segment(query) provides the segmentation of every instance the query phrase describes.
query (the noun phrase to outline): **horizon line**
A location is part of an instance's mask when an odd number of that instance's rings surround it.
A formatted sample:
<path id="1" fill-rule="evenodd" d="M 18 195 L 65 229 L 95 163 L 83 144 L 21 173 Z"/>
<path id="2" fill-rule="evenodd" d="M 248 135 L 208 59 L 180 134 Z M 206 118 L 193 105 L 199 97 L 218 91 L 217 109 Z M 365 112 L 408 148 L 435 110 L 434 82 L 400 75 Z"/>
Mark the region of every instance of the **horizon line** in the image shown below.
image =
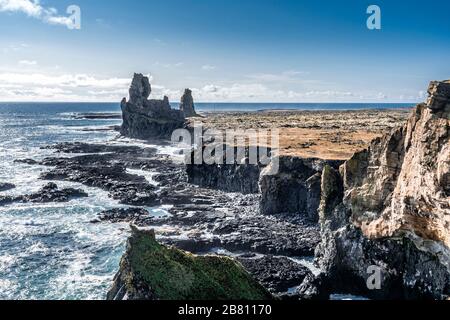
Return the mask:
<path id="1" fill-rule="evenodd" d="M 197 102 L 194 102 L 194 104 L 418 104 L 424 101 L 408 102 L 374 102 L 370 101 L 350 102 L 324 101 L 326 102 L 241 102 L 237 101 L 229 102 L 208 102 L 201 101 Z M 26 104 L 36 103 L 43 104 L 41 103 L 56 104 L 60 104 L 65 103 L 69 104 L 84 103 L 112 104 L 116 104 L 120 105 L 121 102 L 101 101 L 1 101 L 0 99 L 0 104 L 9 103 L 28 103 Z M 181 102 L 170 102 L 170 104 L 174 103 L 178 104 Z"/>

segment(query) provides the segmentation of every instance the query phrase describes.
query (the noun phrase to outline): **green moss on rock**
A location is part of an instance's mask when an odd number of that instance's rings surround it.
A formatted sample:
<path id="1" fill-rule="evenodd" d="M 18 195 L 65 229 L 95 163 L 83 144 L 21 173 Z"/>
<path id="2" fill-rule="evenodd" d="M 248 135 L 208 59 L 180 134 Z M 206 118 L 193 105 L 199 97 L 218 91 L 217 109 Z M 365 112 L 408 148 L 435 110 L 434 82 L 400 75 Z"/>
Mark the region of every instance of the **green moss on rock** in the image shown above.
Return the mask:
<path id="1" fill-rule="evenodd" d="M 167 247 L 160 244 L 155 240 L 153 231 L 140 230 L 132 226 L 133 232 L 132 236 L 129 240 L 127 252 L 121 262 L 121 270 L 116 277 L 113 288 L 107 298 L 132 298 L 140 299 L 147 298 L 165 300 L 263 300 L 273 298 L 270 294 L 246 272 L 240 264 L 228 257 L 210 256 L 197 256 L 172 247 Z"/>

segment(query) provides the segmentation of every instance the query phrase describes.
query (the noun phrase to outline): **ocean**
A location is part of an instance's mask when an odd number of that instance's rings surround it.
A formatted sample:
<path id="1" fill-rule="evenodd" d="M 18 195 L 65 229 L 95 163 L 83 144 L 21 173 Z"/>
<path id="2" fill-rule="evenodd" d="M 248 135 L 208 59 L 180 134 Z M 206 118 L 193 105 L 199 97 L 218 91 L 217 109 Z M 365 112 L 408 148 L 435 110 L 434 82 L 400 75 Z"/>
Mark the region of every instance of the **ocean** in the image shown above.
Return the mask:
<path id="1" fill-rule="evenodd" d="M 108 197 L 107 193 L 97 189 L 85 187 L 75 183 L 57 182 L 60 187 L 70 186 L 85 189 L 88 193 L 90 198 L 74 200 L 68 203 L 54 204 L 16 204 L 0 207 L 0 299 L 103 299 L 114 275 L 118 268 L 118 264 L 125 247 L 127 225 L 120 224 L 91 224 L 90 221 L 102 210 L 121 206 Z M 16 189 L 2 193 L 2 195 L 17 195 L 35 192 L 48 182 L 38 179 L 40 173 L 47 170 L 46 168 L 14 163 L 15 159 L 32 158 L 38 160 L 53 155 L 55 151 L 39 149 L 41 147 L 60 142 L 73 141 L 101 142 L 113 139 L 117 135 L 111 131 L 90 132 L 82 131 L 87 127 L 100 127 L 121 123 L 116 120 L 74 120 L 71 113 L 94 111 L 100 112 L 117 110 L 116 106 L 73 104 L 0 104 L 0 181 L 16 184 Z"/>
<path id="2" fill-rule="evenodd" d="M 100 211 L 123 206 L 108 197 L 107 193 L 101 190 L 67 182 L 57 182 L 58 186 L 81 188 L 89 193 L 89 197 L 60 204 L 14 204 L 0 207 L 0 299 L 104 299 L 123 254 L 128 233 L 128 224 L 90 223 Z M 121 143 L 116 140 L 117 133 L 110 131 L 86 131 L 87 128 L 100 128 L 120 124 L 122 120 L 91 120 L 77 119 L 72 116 L 78 113 L 97 112 L 119 112 L 120 108 L 118 103 L 0 103 L 0 182 L 15 183 L 16 189 L 0 193 L 3 195 L 15 195 L 33 193 L 48 182 L 37 178 L 48 168 L 15 163 L 14 160 L 29 158 L 38 160 L 55 155 L 55 151 L 40 148 L 54 143 L 80 141 L 93 143 L 98 142 Z M 344 106 L 340 104 L 202 104 L 196 104 L 198 111 L 220 111 L 284 109 L 355 109 L 412 107 L 407 104 L 384 105 L 358 104 Z M 160 214 L 159 208 L 155 208 L 151 213 Z"/>

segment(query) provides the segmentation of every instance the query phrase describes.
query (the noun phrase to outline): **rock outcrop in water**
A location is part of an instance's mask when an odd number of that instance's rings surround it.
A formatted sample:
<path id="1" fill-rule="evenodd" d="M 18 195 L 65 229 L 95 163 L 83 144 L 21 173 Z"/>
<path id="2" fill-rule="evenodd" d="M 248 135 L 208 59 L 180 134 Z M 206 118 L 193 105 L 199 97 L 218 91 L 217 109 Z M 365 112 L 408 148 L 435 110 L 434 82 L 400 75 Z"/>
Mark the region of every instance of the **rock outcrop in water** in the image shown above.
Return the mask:
<path id="1" fill-rule="evenodd" d="M 321 192 L 321 181 L 322 171 L 325 165 L 330 165 L 336 169 L 343 161 L 324 160 L 318 159 L 305 159 L 296 157 L 282 156 L 279 159 L 279 169 L 277 174 L 265 174 L 270 171 L 270 167 L 263 170 L 259 179 L 259 184 L 261 195 L 260 210 L 262 214 L 272 214 L 289 213 L 300 214 L 308 217 L 311 221 L 318 222 L 318 210 L 320 202 Z"/>
<path id="2" fill-rule="evenodd" d="M 442 82 L 432 82 L 429 88 L 430 97 L 426 103 L 417 106 L 407 123 L 384 137 L 374 140 L 368 149 L 356 154 L 341 167 L 340 172 L 330 167 L 325 167 L 322 179 L 321 221 L 322 229 L 322 241 L 317 250 L 317 260 L 324 273 L 321 282 L 328 291 L 363 294 L 373 298 L 419 298 L 442 299 L 450 296 L 450 186 L 449 182 L 450 154 L 449 132 L 450 120 L 450 81 Z M 369 290 L 367 284 L 368 279 L 377 269 L 381 275 L 380 289 Z"/>
<path id="3" fill-rule="evenodd" d="M 151 86 L 148 78 L 140 74 L 135 74 L 129 92 L 129 102 L 124 98 L 121 103 L 123 123 L 120 131 L 122 135 L 133 138 L 141 139 L 162 138 L 169 138 L 174 130 L 184 127 L 186 116 L 191 116 L 195 115 L 194 105 L 190 90 L 186 90 L 182 100 L 182 110 L 176 110 L 171 108 L 168 97 L 166 97 L 162 100 L 148 100 L 151 93 Z"/>
<path id="4" fill-rule="evenodd" d="M 15 188 L 15 185 L 10 183 L 0 183 L 0 192 L 7 191 Z"/>
<path id="5" fill-rule="evenodd" d="M 76 198 L 87 197 L 88 195 L 87 193 L 80 189 L 69 188 L 59 189 L 55 183 L 48 183 L 37 192 L 32 194 L 16 196 L 0 196 L 0 206 L 18 202 L 25 203 L 29 202 L 36 203 L 64 202 L 66 202 Z"/>
<path id="6" fill-rule="evenodd" d="M 183 127 L 184 123 L 184 115 L 179 111 L 173 110 L 170 105 L 167 96 L 162 100 L 147 100 L 151 92 L 151 86 L 148 78 L 140 74 L 135 74 L 129 92 L 129 102 L 124 98 L 121 103 L 123 122 L 121 129 L 121 134 L 133 138 L 145 139 L 154 138 L 169 137 L 175 129 Z"/>
<path id="7" fill-rule="evenodd" d="M 106 297 L 110 300 L 223 300 L 255 300 L 272 299 L 270 293 L 259 284 L 244 270 L 240 264 L 229 258 L 216 256 L 196 256 L 172 247 L 166 247 L 156 242 L 154 231 L 141 229 L 132 226 L 132 234 L 128 241 L 127 250 L 121 261 L 120 269 L 115 277 L 113 286 Z"/>

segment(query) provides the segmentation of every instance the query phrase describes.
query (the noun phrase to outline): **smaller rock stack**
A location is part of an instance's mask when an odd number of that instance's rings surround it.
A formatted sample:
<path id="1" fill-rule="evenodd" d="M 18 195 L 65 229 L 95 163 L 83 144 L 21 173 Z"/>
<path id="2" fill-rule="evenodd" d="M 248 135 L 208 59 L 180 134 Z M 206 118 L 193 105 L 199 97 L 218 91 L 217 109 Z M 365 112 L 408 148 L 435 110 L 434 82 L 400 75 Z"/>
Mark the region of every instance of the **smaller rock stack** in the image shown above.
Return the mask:
<path id="1" fill-rule="evenodd" d="M 192 91 L 189 89 L 185 89 L 185 91 L 181 99 L 180 106 L 180 110 L 186 118 L 190 117 L 194 117 L 198 116 L 196 112 L 195 113 L 194 101 L 192 95 Z"/>

